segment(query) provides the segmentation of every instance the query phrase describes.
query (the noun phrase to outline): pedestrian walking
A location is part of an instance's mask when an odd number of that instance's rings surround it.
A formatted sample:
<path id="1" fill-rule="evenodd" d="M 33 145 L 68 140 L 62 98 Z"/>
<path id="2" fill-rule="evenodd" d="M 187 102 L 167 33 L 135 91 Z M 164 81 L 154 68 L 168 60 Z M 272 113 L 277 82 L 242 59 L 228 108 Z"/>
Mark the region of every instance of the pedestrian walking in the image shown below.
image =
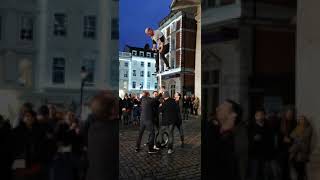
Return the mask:
<path id="1" fill-rule="evenodd" d="M 181 142 L 181 147 L 184 147 L 184 133 L 182 123 L 182 119 L 181 117 L 183 105 L 182 101 L 181 94 L 177 92 L 176 94 L 175 92 L 175 100 L 178 105 L 179 111 L 179 117 L 175 124 L 176 127 L 178 128 L 180 136 Z"/>

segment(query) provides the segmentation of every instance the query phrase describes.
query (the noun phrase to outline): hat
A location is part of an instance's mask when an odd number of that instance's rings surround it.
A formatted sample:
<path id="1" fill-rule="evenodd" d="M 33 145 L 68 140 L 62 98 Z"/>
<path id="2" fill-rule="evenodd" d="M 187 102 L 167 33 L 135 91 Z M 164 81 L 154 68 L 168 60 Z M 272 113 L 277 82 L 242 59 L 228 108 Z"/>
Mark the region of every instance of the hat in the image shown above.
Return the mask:
<path id="1" fill-rule="evenodd" d="M 168 91 L 164 91 L 163 94 L 163 98 L 169 98 L 170 96 Z"/>

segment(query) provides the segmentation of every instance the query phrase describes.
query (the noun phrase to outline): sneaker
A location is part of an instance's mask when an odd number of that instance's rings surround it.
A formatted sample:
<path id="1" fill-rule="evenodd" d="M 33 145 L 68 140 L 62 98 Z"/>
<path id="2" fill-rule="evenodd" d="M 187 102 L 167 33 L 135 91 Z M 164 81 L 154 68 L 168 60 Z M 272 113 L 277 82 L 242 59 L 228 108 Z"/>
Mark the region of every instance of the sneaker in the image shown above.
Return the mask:
<path id="1" fill-rule="evenodd" d="M 139 152 L 141 149 L 140 148 L 136 148 L 135 151 L 135 152 Z"/>
<path id="2" fill-rule="evenodd" d="M 168 152 L 168 154 L 172 154 L 174 151 L 171 149 L 169 149 Z"/>
<path id="3" fill-rule="evenodd" d="M 148 154 L 154 154 L 158 152 L 158 151 L 154 149 L 150 149 L 148 152 Z"/>
<path id="4" fill-rule="evenodd" d="M 158 151 L 159 150 L 161 149 L 159 148 L 155 145 L 154 145 L 153 149 Z"/>
<path id="5" fill-rule="evenodd" d="M 171 68 L 170 67 L 166 67 L 165 70 L 166 71 L 170 70 Z"/>

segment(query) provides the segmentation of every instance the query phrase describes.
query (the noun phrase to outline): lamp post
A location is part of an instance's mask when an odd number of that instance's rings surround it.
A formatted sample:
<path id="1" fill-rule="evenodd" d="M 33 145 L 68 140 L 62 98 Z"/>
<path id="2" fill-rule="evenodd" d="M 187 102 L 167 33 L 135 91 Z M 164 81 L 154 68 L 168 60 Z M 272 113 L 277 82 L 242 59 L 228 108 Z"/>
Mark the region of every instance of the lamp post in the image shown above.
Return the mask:
<path id="1" fill-rule="evenodd" d="M 80 95 L 80 120 L 82 120 L 81 117 L 82 119 L 82 115 L 83 99 L 83 91 L 86 79 L 88 75 L 86 68 L 83 66 L 82 65 L 80 74 L 81 80 Z"/>

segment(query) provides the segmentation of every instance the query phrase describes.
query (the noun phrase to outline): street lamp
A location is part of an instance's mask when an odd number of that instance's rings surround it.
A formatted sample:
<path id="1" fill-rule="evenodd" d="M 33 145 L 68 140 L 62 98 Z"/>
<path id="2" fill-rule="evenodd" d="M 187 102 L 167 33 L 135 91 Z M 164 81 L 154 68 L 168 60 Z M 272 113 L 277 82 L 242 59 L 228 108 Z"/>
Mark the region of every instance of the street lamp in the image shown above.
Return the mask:
<path id="1" fill-rule="evenodd" d="M 83 66 L 82 65 L 80 73 L 81 81 L 80 96 L 80 120 L 82 120 L 81 117 L 82 119 L 82 115 L 83 99 L 83 89 L 85 84 L 86 78 L 87 80 L 88 73 L 85 67 Z"/>

